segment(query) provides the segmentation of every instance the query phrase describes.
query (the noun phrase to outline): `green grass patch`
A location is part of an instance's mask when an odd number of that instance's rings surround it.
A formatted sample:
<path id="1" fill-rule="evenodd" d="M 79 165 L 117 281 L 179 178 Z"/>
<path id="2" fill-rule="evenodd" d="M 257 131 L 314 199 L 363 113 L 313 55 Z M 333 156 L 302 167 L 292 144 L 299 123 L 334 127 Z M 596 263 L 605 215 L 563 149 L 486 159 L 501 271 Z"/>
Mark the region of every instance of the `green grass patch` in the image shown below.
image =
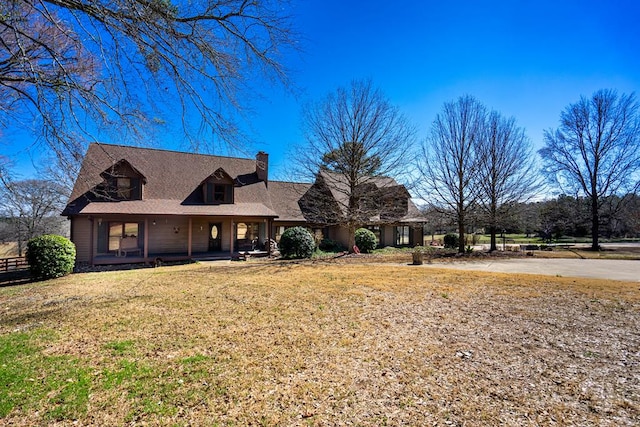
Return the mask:
<path id="1" fill-rule="evenodd" d="M 42 353 L 42 343 L 52 339 L 51 334 L 45 331 L 32 331 L 27 333 L 13 333 L 0 336 L 0 417 L 5 417 L 15 410 L 22 412 L 41 408 L 45 403 L 46 409 L 44 419 L 51 420 L 76 419 L 87 413 L 89 395 L 92 383 L 89 370 L 75 358 L 64 356 L 49 356 Z"/>
<path id="2" fill-rule="evenodd" d="M 105 348 L 111 351 L 113 355 L 117 356 L 121 356 L 133 354 L 135 351 L 135 345 L 134 341 L 130 340 L 123 341 L 116 341 L 110 342 L 105 345 Z"/>

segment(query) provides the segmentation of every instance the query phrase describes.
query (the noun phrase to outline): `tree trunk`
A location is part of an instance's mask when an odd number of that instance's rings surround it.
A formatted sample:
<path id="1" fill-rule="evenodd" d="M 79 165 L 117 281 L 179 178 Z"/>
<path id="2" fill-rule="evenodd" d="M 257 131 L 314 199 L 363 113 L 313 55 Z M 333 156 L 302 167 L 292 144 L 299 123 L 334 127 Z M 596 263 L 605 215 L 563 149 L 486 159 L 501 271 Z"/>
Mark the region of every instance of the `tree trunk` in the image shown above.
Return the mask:
<path id="1" fill-rule="evenodd" d="M 497 249 L 496 229 L 495 225 L 491 226 L 490 227 L 490 252 L 496 251 Z"/>
<path id="2" fill-rule="evenodd" d="M 492 191 L 489 209 L 489 218 L 490 240 L 490 252 L 497 251 L 496 230 L 497 232 L 498 214 L 497 212 L 498 208 L 498 203 L 497 198 L 494 191 L 493 193 Z"/>
<path id="3" fill-rule="evenodd" d="M 355 226 L 350 224 L 348 227 L 348 235 L 349 233 L 348 240 L 348 250 L 349 254 L 354 252 L 355 244 L 355 230 L 356 230 Z"/>
<path id="4" fill-rule="evenodd" d="M 459 241 L 458 252 L 464 254 L 465 252 L 465 232 L 464 219 L 464 215 L 459 215 L 458 222 Z"/>
<path id="5" fill-rule="evenodd" d="M 593 251 L 600 251 L 599 240 L 599 216 L 598 201 L 596 197 L 592 197 L 592 204 L 591 208 L 592 220 L 592 247 L 591 247 Z"/>

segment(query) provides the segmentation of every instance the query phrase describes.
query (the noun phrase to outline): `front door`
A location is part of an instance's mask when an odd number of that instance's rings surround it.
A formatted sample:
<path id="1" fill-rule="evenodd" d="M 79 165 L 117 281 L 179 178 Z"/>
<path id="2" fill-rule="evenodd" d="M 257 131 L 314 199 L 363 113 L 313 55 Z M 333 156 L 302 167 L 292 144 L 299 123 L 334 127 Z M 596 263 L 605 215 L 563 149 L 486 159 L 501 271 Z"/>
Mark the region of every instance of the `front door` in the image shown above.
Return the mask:
<path id="1" fill-rule="evenodd" d="M 221 246 L 222 224 L 220 223 L 209 223 L 209 237 L 208 252 L 217 252 L 221 251 Z"/>

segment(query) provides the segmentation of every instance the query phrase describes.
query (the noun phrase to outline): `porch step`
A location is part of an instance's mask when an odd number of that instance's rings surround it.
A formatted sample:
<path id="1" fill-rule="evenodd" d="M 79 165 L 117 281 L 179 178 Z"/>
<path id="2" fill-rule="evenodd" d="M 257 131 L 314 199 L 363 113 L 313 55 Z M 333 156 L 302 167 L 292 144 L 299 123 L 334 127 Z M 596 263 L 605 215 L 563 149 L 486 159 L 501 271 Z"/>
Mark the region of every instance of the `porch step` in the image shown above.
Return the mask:
<path id="1" fill-rule="evenodd" d="M 196 257 L 192 257 L 193 261 L 209 261 L 226 260 L 230 260 L 232 259 L 231 255 L 227 254 L 228 255 L 216 255 L 210 256 Z"/>
<path id="2" fill-rule="evenodd" d="M 241 251 L 236 253 L 235 253 L 232 258 L 232 259 L 237 260 L 246 260 L 252 257 L 267 257 L 269 256 L 269 252 L 265 251 Z"/>

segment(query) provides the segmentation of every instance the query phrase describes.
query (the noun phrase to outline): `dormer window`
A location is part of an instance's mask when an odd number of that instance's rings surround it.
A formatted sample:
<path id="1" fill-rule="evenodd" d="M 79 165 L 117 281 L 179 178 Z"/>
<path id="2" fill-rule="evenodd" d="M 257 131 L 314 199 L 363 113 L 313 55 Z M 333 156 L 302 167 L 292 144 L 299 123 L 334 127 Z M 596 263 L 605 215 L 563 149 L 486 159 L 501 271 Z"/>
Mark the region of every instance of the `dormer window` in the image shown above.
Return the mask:
<path id="1" fill-rule="evenodd" d="M 233 203 L 233 187 L 231 184 L 221 183 L 216 183 L 208 182 L 206 185 L 206 195 L 205 199 L 207 204 L 228 204 Z"/>
<path id="2" fill-rule="evenodd" d="M 127 200 L 131 199 L 132 188 L 131 187 L 131 178 L 126 177 L 124 178 L 116 178 L 117 197 L 118 199 Z"/>
<path id="3" fill-rule="evenodd" d="M 234 204 L 234 181 L 223 169 L 219 169 L 206 179 L 202 184 L 204 200 L 206 204 Z"/>
<path id="4" fill-rule="evenodd" d="M 122 160 L 102 173 L 104 180 L 105 199 L 110 200 L 142 200 L 142 187 L 145 181 L 143 176 L 125 160 Z"/>
<path id="5" fill-rule="evenodd" d="M 109 189 L 110 197 L 116 200 L 141 200 L 141 181 L 139 178 L 129 177 L 115 177 L 109 180 Z"/>

